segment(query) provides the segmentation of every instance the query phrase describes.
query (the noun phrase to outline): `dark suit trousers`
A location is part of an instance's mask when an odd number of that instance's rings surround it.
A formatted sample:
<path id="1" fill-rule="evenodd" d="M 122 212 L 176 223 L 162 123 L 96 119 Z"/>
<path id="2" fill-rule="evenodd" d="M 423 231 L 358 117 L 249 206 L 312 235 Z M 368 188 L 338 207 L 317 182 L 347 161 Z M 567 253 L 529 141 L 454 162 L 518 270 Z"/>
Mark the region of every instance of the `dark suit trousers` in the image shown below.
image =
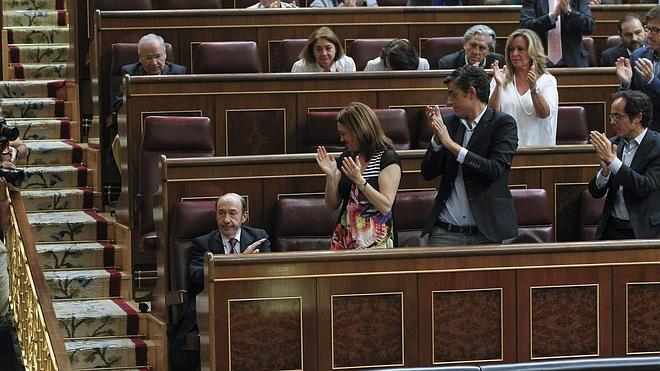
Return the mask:
<path id="1" fill-rule="evenodd" d="M 601 237 L 601 240 L 615 240 L 634 239 L 636 238 L 632 229 L 630 226 L 626 227 L 622 227 L 616 223 L 614 217 L 610 215 L 608 218 L 608 221 Z"/>

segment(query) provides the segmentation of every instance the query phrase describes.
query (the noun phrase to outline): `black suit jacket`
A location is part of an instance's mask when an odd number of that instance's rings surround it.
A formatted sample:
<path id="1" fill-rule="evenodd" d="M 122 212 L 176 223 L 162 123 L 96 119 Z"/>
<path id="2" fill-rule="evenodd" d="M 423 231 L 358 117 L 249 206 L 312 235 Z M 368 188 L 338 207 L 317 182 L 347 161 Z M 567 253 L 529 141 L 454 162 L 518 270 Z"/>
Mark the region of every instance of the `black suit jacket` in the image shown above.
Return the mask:
<path id="1" fill-rule="evenodd" d="M 622 165 L 617 174 L 610 174 L 607 186 L 601 189 L 596 187 L 596 176 L 591 180 L 588 187 L 589 191 L 593 197 L 599 198 L 607 194 L 603 212 L 597 226 L 595 237 L 600 240 L 604 232 L 609 217 L 614 208 L 615 197 L 619 186 L 623 186 L 623 197 L 630 219 L 634 234 L 636 238 L 660 238 L 660 133 L 648 130 L 636 152 L 629 167 Z M 610 140 L 618 146 L 617 158 L 622 158 L 623 145 L 621 137 L 615 137 Z"/>
<path id="2" fill-rule="evenodd" d="M 465 54 L 464 50 L 460 50 L 456 52 L 443 57 L 438 60 L 438 69 L 455 69 L 460 67 L 466 64 L 465 59 Z M 499 63 L 500 69 L 505 63 L 504 57 L 500 54 L 491 52 L 486 58 L 484 68 L 486 69 L 490 68 L 491 65 L 496 59 Z"/>
<path id="3" fill-rule="evenodd" d="M 562 59 L 566 67 L 588 67 L 589 65 L 587 52 L 582 45 L 582 36 L 591 34 L 593 32 L 595 23 L 587 0 L 571 0 L 571 5 L 572 13 L 561 16 Z M 547 55 L 547 32 L 555 27 L 548 15 L 549 11 L 548 0 L 523 0 L 520 16 L 520 27 L 530 29 L 536 32 L 541 38 L 546 53 Z"/>
<path id="4" fill-rule="evenodd" d="M 621 57 L 629 58 L 630 56 L 626 47 L 622 44 L 615 46 L 607 49 L 601 53 L 600 66 L 603 67 L 611 67 L 615 66 L 615 63 L 618 58 Z"/>
<path id="5" fill-rule="evenodd" d="M 517 236 L 517 221 L 511 194 L 508 185 L 508 177 L 513 157 L 518 145 L 516 121 L 510 115 L 491 109 L 487 109 L 475 129 L 466 147 L 468 151 L 463 164 L 463 178 L 471 211 L 480 232 L 490 241 L 500 241 Z M 429 232 L 443 209 L 453 187 L 459 164 L 453 154 L 443 147 L 436 153 L 430 144 L 421 165 L 421 171 L 424 179 L 431 180 L 442 174 L 441 181 L 431 214 L 422 233 L 422 237 Z M 461 145 L 465 131 L 465 127 L 453 112 L 443 118 L 452 139 Z"/>
<path id="6" fill-rule="evenodd" d="M 139 63 L 129 64 L 122 67 L 122 76 L 127 74 L 131 76 L 143 76 L 148 75 L 147 71 L 143 68 L 142 64 L 138 62 Z M 166 61 L 163 69 L 160 75 L 178 75 L 187 73 L 187 68 L 184 66 L 171 63 Z M 115 99 L 113 106 L 112 112 L 117 113 L 123 104 L 123 86 L 120 86 L 120 89 Z"/>
<path id="7" fill-rule="evenodd" d="M 633 75 L 630 88 L 634 90 L 642 91 L 649 96 L 653 104 L 653 117 L 652 122 L 649 126 L 650 129 L 660 132 L 660 75 L 656 74 L 649 85 L 643 80 L 637 71 L 633 67 Z M 648 47 L 648 45 L 637 49 L 633 52 L 630 58 L 630 62 L 631 66 L 635 66 L 637 59 L 642 58 L 646 58 L 652 60 L 653 54 L 653 50 Z"/>
<path id="8" fill-rule="evenodd" d="M 189 267 L 191 282 L 191 286 L 189 292 L 188 301 L 185 306 L 184 315 L 172 325 L 168 331 L 169 337 L 175 349 L 180 349 L 184 343 L 186 335 L 192 331 L 197 325 L 196 316 L 196 295 L 204 289 L 204 257 L 209 252 L 216 254 L 224 254 L 224 248 L 220 233 L 217 229 L 207 234 L 193 239 L 191 245 L 191 261 Z M 251 228 L 243 226 L 241 230 L 240 252 L 244 252 L 247 247 L 258 240 L 266 237 L 266 239 L 259 248 L 260 252 L 271 252 L 271 248 L 267 233 L 262 229 Z"/>

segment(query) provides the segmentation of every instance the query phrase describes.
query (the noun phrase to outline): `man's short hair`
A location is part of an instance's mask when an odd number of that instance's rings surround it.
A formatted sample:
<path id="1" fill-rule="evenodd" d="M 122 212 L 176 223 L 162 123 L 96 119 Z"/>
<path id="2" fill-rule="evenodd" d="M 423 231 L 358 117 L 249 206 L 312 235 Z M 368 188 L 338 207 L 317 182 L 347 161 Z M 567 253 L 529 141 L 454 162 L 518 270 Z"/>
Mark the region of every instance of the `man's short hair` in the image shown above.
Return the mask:
<path id="1" fill-rule="evenodd" d="M 643 24 L 646 26 L 647 25 L 649 21 L 659 19 L 660 17 L 660 5 L 657 5 L 649 10 L 645 15 Z"/>
<path id="2" fill-rule="evenodd" d="M 470 65 L 464 65 L 454 70 L 443 82 L 448 85 L 452 81 L 465 93 L 467 93 L 470 87 L 475 87 L 477 98 L 486 105 L 488 102 L 490 87 L 490 78 L 485 71 L 481 68 Z"/>
<path id="3" fill-rule="evenodd" d="M 139 40 L 138 45 L 138 52 L 142 49 L 144 45 L 154 42 L 157 42 L 160 46 L 160 47 L 163 52 L 165 51 L 165 43 L 163 38 L 162 37 L 152 33 L 144 36 Z"/>
<path id="4" fill-rule="evenodd" d="M 469 41 L 473 36 L 478 34 L 482 35 L 487 36 L 489 41 L 488 44 L 490 50 L 494 52 L 496 47 L 496 35 L 493 29 L 485 25 L 480 24 L 470 27 L 464 34 L 464 43 Z"/>
<path id="5" fill-rule="evenodd" d="M 637 115 L 638 113 L 642 113 L 642 118 L 641 122 L 643 127 L 648 127 L 648 125 L 651 121 L 653 113 L 653 104 L 650 98 L 644 92 L 633 90 L 624 90 L 613 94 L 613 101 L 620 98 L 625 101 L 625 112 L 630 117 Z"/>
<path id="6" fill-rule="evenodd" d="M 221 199 L 225 197 L 232 197 L 240 199 L 242 212 L 246 212 L 248 209 L 247 202 L 246 198 L 238 194 L 229 192 L 225 194 L 221 195 L 216 202 L 215 210 L 217 213 L 217 206 L 220 200 Z"/>
<path id="7" fill-rule="evenodd" d="M 635 20 L 638 20 L 643 26 L 644 22 L 638 14 L 631 13 L 626 15 L 620 19 L 617 25 L 619 34 L 621 34 L 622 30 L 622 25 L 625 23 Z"/>

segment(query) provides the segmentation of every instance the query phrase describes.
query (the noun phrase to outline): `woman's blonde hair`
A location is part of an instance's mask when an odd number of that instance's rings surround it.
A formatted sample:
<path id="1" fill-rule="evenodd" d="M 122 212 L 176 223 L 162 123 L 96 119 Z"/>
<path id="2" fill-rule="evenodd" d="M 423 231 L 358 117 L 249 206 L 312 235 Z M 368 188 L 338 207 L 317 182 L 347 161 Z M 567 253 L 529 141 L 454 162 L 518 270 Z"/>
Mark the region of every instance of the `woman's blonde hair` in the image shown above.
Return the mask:
<path id="1" fill-rule="evenodd" d="M 355 134 L 359 144 L 359 150 L 365 157 L 368 161 L 377 151 L 393 148 L 393 143 L 384 133 L 381 127 L 379 120 L 371 108 L 364 104 L 359 102 L 353 102 L 339 112 L 336 118 L 336 122 L 345 126 L 347 130 Z"/>
<path id="2" fill-rule="evenodd" d="M 515 38 L 519 36 L 526 40 L 527 44 L 527 50 L 530 57 L 532 65 L 538 77 L 539 77 L 547 72 L 546 64 L 547 58 L 541 41 L 537 34 L 533 31 L 528 29 L 517 29 L 508 36 L 505 48 L 505 62 L 508 67 L 505 81 L 505 85 L 513 81 L 514 73 L 515 72 L 510 59 L 510 46 Z"/>
<path id="3" fill-rule="evenodd" d="M 314 31 L 309 37 L 298 57 L 306 61 L 305 62 L 310 64 L 317 63 L 314 53 L 314 47 L 317 41 L 321 39 L 325 39 L 333 44 L 335 48 L 335 55 L 333 61 L 336 61 L 345 55 L 344 50 L 339 39 L 330 28 L 324 26 Z"/>

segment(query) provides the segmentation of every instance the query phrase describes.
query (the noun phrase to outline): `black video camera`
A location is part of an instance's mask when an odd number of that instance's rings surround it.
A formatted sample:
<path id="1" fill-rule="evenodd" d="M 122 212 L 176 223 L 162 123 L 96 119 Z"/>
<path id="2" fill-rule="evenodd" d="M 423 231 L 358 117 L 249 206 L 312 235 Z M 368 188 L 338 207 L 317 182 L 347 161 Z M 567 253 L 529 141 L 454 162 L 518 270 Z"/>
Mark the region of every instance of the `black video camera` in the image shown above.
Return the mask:
<path id="1" fill-rule="evenodd" d="M 20 132 L 18 128 L 14 126 L 7 124 L 6 119 L 2 116 L 0 116 L 0 136 L 4 136 L 6 138 L 10 141 L 16 140 L 19 136 Z"/>
<path id="2" fill-rule="evenodd" d="M 25 173 L 23 169 L 14 169 L 0 168 L 0 177 L 4 178 L 7 182 L 17 187 L 21 185 L 25 179 Z"/>

